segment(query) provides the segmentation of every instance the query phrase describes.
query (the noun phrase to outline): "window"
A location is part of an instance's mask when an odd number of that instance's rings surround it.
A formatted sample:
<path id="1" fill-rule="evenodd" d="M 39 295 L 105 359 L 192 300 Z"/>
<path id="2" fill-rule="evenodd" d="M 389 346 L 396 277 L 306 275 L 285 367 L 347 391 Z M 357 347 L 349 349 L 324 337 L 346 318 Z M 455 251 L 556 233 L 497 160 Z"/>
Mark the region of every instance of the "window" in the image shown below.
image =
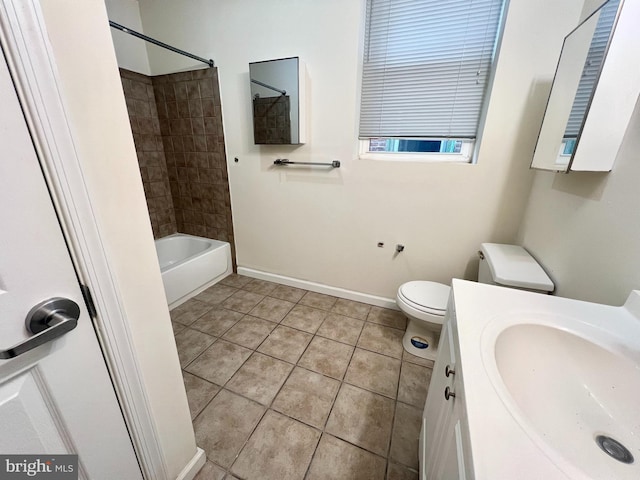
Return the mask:
<path id="1" fill-rule="evenodd" d="M 437 156 L 439 160 L 470 161 L 483 107 L 483 102 L 491 68 L 504 0 L 368 0 L 367 4 L 360 121 L 361 156 L 372 154 L 400 158 L 405 155 L 415 158 L 417 153 Z"/>

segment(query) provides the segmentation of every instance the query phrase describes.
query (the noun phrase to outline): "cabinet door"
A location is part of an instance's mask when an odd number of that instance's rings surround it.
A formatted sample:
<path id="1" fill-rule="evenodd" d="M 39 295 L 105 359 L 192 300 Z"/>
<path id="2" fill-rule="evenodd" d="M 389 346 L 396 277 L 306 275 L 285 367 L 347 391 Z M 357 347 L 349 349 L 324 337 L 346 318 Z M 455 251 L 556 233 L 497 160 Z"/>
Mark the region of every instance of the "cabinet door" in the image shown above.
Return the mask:
<path id="1" fill-rule="evenodd" d="M 445 480 L 464 480 L 466 479 L 462 441 L 462 429 L 461 422 L 456 413 L 457 408 L 452 408 L 450 417 L 451 421 L 444 432 L 442 443 L 442 447 L 438 464 L 438 470 L 432 479 Z"/>
<path id="2" fill-rule="evenodd" d="M 431 480 L 437 479 L 436 473 L 443 448 L 445 447 L 443 440 L 445 430 L 450 429 L 449 423 L 452 411 L 452 402 L 445 400 L 444 393 L 446 387 L 452 384 L 451 377 L 446 377 L 445 370 L 447 365 L 453 368 L 452 348 L 448 321 L 444 323 L 438 348 L 438 355 L 435 363 L 423 414 L 420 442 L 420 458 L 421 478 Z"/>

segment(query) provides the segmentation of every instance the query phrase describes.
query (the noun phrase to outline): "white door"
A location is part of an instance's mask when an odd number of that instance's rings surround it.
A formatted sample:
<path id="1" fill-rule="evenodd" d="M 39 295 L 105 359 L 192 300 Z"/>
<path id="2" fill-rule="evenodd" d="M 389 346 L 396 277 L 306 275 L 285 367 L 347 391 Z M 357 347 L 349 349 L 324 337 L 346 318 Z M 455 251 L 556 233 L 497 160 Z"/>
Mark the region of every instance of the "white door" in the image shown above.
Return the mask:
<path id="1" fill-rule="evenodd" d="M 143 478 L 111 382 L 47 188 L 3 55 L 0 50 L 0 454 L 79 454 L 79 477 L 94 480 L 133 480 Z M 67 298 L 79 306 L 77 326 L 72 329 L 74 321 L 58 314 L 52 316 L 51 326 L 37 336 L 27 330 L 25 320 L 32 307 L 52 297 Z M 32 345 L 48 339 L 46 343 L 29 350 Z"/>

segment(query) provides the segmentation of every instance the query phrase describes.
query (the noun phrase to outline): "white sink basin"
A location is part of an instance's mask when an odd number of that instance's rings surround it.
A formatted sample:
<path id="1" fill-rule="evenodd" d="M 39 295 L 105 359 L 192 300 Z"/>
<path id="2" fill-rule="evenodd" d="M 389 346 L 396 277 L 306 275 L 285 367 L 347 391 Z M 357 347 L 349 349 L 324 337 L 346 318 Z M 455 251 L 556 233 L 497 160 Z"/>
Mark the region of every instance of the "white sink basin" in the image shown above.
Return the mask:
<path id="1" fill-rule="evenodd" d="M 566 475 L 572 478 L 617 479 L 640 479 L 640 370 L 624 340 L 603 329 L 584 322 L 565 317 L 523 315 L 519 318 L 493 322 L 482 334 L 483 360 L 487 371 L 498 394 L 510 412 L 526 433 Z M 620 457 L 627 456 L 621 443 L 634 459 L 624 458 L 627 463 L 614 459 L 602 449 L 607 449 Z M 597 439 L 605 445 L 600 448 Z"/>

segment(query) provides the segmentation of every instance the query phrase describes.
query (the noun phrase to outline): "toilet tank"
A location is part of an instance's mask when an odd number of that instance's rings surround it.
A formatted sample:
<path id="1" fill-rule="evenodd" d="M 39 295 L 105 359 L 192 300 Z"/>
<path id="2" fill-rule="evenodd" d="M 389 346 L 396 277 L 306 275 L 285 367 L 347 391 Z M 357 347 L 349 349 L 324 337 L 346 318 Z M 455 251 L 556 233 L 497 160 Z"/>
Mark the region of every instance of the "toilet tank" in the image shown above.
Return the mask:
<path id="1" fill-rule="evenodd" d="M 554 284 L 538 263 L 523 247 L 512 245 L 488 243 L 481 244 L 478 282 L 544 293 L 551 293 L 554 289 Z"/>

